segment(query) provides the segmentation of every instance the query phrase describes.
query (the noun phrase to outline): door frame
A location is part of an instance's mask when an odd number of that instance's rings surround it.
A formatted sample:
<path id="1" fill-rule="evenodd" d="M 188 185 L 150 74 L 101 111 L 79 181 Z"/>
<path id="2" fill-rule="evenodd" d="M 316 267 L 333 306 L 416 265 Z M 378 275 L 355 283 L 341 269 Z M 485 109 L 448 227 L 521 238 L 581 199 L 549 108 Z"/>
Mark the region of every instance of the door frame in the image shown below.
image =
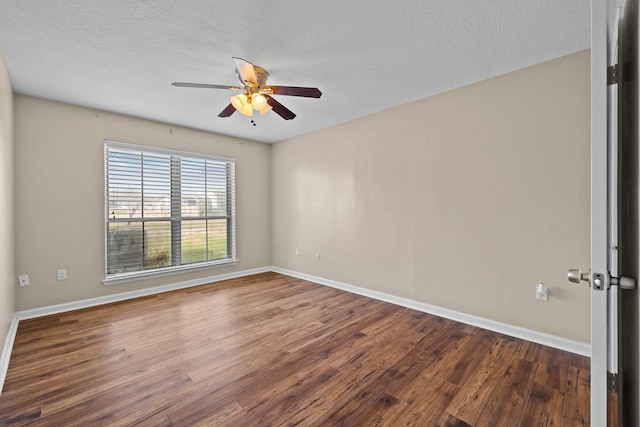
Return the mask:
<path id="1" fill-rule="evenodd" d="M 609 280 L 608 250 L 609 246 L 608 231 L 608 164 L 607 141 L 608 134 L 607 117 L 607 59 L 608 50 L 607 31 L 610 0 L 592 0 L 591 21 L 591 257 L 590 261 L 591 269 L 591 406 L 590 412 L 591 424 L 595 426 L 607 426 L 607 404 L 608 400 L 607 389 L 607 340 L 608 320 L 607 299 Z M 602 290 L 593 285 L 595 274 L 601 274 L 604 281 Z"/>

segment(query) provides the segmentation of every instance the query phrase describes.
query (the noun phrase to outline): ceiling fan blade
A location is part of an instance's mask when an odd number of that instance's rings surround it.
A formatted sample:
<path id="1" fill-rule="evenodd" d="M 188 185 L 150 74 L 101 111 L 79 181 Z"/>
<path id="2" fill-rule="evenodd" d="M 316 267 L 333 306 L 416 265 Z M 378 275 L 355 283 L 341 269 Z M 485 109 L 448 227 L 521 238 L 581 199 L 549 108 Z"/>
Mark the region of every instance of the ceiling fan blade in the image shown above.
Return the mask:
<path id="1" fill-rule="evenodd" d="M 290 120 L 296 117 L 296 114 L 295 114 L 287 108 L 273 98 L 267 95 L 265 95 L 267 99 L 267 103 L 272 107 L 273 111 L 279 115 L 286 120 Z"/>
<path id="2" fill-rule="evenodd" d="M 181 87 L 204 88 L 219 89 L 236 90 L 241 90 L 241 87 L 224 85 L 207 84 L 195 83 L 177 82 L 173 82 L 172 85 L 177 87 Z"/>
<path id="3" fill-rule="evenodd" d="M 273 94 L 279 95 L 298 96 L 302 97 L 321 98 L 322 92 L 317 88 L 306 87 L 284 86 L 267 86 L 263 88 L 266 90 L 271 90 Z"/>
<path id="4" fill-rule="evenodd" d="M 258 83 L 253 64 L 241 58 L 236 57 L 232 57 L 235 64 L 240 81 L 244 84 L 248 83 L 252 85 L 257 87 Z"/>
<path id="5" fill-rule="evenodd" d="M 231 116 L 236 110 L 234 106 L 231 104 L 229 104 L 226 108 L 219 113 L 218 117 L 222 117 L 223 118 Z"/>

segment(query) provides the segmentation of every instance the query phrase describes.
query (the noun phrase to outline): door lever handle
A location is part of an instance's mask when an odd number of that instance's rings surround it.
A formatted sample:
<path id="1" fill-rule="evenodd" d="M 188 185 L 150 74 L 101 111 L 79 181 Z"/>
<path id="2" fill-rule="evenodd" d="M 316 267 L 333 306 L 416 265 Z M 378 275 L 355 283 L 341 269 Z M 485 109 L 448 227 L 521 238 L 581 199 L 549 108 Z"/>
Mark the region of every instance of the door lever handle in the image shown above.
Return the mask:
<path id="1" fill-rule="evenodd" d="M 618 277 L 609 276 L 609 285 L 614 286 L 618 286 L 624 290 L 632 290 L 636 289 L 637 283 L 636 279 L 624 276 Z M 590 284 L 591 280 L 590 277 L 590 273 L 582 271 L 578 269 L 570 269 L 568 272 L 568 280 L 574 283 L 586 282 Z M 604 283 L 602 275 L 595 275 L 597 276 L 594 282 L 596 285 L 596 289 L 601 289 Z"/>
<path id="2" fill-rule="evenodd" d="M 636 289 L 636 280 L 633 278 L 628 277 L 624 276 L 618 277 L 620 278 L 612 277 L 610 279 L 610 284 L 613 285 L 617 285 L 621 288 L 619 289 L 628 290 L 632 290 Z"/>
<path id="3" fill-rule="evenodd" d="M 571 269 L 569 270 L 568 271 L 568 280 L 574 283 L 578 283 L 578 284 L 582 281 L 586 282 L 590 284 L 590 281 L 589 272 L 584 272 L 578 269 Z"/>

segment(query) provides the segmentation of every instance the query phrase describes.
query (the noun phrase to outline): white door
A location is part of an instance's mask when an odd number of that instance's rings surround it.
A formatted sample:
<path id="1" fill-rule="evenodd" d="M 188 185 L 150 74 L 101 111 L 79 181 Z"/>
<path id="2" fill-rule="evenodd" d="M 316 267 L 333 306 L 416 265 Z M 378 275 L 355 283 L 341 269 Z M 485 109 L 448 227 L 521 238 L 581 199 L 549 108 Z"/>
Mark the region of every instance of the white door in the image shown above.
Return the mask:
<path id="1" fill-rule="evenodd" d="M 591 68 L 592 77 L 591 116 L 591 266 L 589 277 L 591 288 L 591 426 L 617 426 L 619 410 L 618 393 L 618 289 L 634 289 L 635 281 L 629 278 L 618 277 L 618 223 L 617 202 L 618 186 L 617 182 L 618 119 L 618 89 L 616 65 L 619 61 L 618 25 L 624 14 L 625 0 L 592 0 L 592 35 Z"/>
<path id="2" fill-rule="evenodd" d="M 608 157 L 607 148 L 608 134 L 607 117 L 608 113 L 607 62 L 607 34 L 608 0 L 592 0 L 591 85 L 591 264 L 591 412 L 591 426 L 607 426 L 607 377 L 608 345 L 607 341 L 608 329 L 607 287 L 609 266 L 608 194 Z M 600 285 L 595 286 L 596 277 L 600 279 Z"/>

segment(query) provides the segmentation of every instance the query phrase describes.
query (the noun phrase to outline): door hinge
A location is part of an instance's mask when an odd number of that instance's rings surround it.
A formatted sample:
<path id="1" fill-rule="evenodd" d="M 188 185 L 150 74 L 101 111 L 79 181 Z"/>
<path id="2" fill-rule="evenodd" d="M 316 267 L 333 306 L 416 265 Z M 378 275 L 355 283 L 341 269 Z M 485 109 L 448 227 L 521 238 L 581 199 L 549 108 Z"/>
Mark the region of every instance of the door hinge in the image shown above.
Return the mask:
<path id="1" fill-rule="evenodd" d="M 618 393 L 618 374 L 616 373 L 607 372 L 607 388 L 608 392 L 617 393 Z"/>
<path id="2" fill-rule="evenodd" d="M 618 75 L 619 77 L 618 68 L 618 64 L 615 64 L 615 65 L 607 67 L 607 85 L 613 85 L 618 83 Z"/>

